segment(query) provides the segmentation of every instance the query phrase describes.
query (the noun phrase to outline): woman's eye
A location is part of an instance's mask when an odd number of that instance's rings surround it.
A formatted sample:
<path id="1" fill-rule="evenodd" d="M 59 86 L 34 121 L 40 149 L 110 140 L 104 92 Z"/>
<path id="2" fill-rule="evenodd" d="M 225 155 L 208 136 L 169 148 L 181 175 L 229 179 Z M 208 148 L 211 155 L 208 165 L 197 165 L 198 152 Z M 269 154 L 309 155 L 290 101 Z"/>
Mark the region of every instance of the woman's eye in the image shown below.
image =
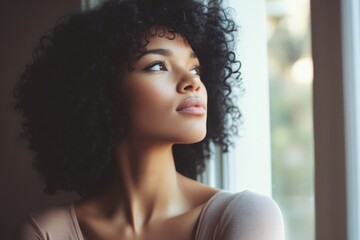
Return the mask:
<path id="1" fill-rule="evenodd" d="M 191 73 L 195 75 L 200 75 L 200 67 L 198 66 L 195 67 L 190 70 L 190 74 Z"/>
<path id="2" fill-rule="evenodd" d="M 149 71 L 167 71 L 167 69 L 164 63 L 160 62 L 158 62 L 153 64 L 152 64 L 144 69 L 144 70 Z"/>

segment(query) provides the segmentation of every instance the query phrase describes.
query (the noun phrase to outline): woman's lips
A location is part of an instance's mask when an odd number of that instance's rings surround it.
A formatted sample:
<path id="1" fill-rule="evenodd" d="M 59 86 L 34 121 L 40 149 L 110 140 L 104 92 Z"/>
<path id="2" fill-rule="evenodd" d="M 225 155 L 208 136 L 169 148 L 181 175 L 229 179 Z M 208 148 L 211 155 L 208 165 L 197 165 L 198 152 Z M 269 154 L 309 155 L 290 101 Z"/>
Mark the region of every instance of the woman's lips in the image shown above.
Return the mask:
<path id="1" fill-rule="evenodd" d="M 182 113 L 192 114 L 197 115 L 202 115 L 206 113 L 205 104 L 203 100 L 201 98 L 197 97 L 190 97 L 181 102 L 181 104 L 177 107 L 176 111 Z"/>

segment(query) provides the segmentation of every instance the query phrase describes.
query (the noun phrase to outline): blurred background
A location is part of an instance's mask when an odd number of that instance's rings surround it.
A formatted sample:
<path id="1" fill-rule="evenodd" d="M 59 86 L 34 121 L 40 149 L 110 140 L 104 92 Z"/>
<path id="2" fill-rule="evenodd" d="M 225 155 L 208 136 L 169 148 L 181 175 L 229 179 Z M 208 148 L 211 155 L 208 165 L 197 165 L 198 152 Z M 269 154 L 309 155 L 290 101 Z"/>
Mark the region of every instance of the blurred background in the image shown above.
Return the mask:
<path id="1" fill-rule="evenodd" d="M 312 87 L 313 73 L 311 53 L 310 18 L 310 0 L 267 0 L 267 31 L 268 51 L 270 102 L 272 169 L 272 189 L 273 197 L 279 205 L 283 212 L 286 229 L 286 239 L 293 240 L 315 240 L 314 185 L 314 163 L 312 113 Z"/>

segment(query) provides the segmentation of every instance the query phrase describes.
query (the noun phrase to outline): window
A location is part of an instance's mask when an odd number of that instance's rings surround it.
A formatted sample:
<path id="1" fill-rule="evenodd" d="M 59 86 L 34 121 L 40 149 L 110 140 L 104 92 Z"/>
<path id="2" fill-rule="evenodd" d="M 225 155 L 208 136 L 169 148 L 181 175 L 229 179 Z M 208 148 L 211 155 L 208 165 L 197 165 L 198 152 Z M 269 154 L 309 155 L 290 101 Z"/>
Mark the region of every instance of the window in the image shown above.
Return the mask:
<path id="1" fill-rule="evenodd" d="M 230 190 L 235 192 L 247 189 L 271 196 L 271 163 L 270 140 L 270 130 L 268 80 L 265 20 L 266 5 L 264 1 L 231 0 L 222 2 L 224 5 L 232 8 L 231 13 L 240 25 L 237 48 L 237 53 L 242 64 L 241 70 L 245 92 L 239 99 L 239 105 L 244 117 L 244 122 L 240 129 L 241 137 L 236 140 L 236 146 L 230 153 L 223 156 L 213 156 L 210 162 L 208 174 L 208 178 L 206 182 L 214 186 Z"/>
<path id="2" fill-rule="evenodd" d="M 237 142 L 236 148 L 229 154 L 225 156 L 223 168 L 229 167 L 223 176 L 228 184 L 222 187 L 235 191 L 247 189 L 272 196 L 279 205 L 284 215 L 286 238 L 294 240 L 313 239 L 315 234 L 313 164 L 312 91 L 312 69 L 309 1 L 301 0 L 282 1 L 278 0 L 258 1 L 234 1 L 229 0 L 223 3 L 232 8 L 240 27 L 239 31 L 238 54 L 243 66 L 242 70 L 245 89 L 245 94 L 241 98 L 239 103 L 244 116 L 243 135 Z"/>
<path id="3" fill-rule="evenodd" d="M 284 215 L 286 239 L 301 240 L 305 239 L 310 240 L 315 239 L 314 176 L 312 109 L 312 82 L 313 76 L 311 50 L 310 21 L 310 0 L 287 1 L 273 0 L 261 1 L 229 0 L 223 2 L 224 6 L 232 8 L 231 12 L 239 24 L 238 49 L 237 53 L 242 63 L 242 76 L 246 93 L 238 101 L 244 117 L 244 122 L 241 130 L 242 136 L 237 140 L 235 148 L 228 154 L 221 156 L 213 156 L 207 171 L 203 180 L 211 185 L 233 191 L 240 191 L 247 189 L 273 197 L 279 205 Z"/>
<path id="4" fill-rule="evenodd" d="M 293 0 L 289 1 L 267 0 L 267 19 L 269 74 L 270 90 L 272 165 L 273 197 L 281 207 L 284 217 L 286 229 L 286 239 L 299 240 L 305 239 L 310 240 L 315 238 L 314 190 L 313 165 L 314 167 L 313 147 L 312 104 L 312 82 L 313 78 L 311 48 L 310 27 L 310 4 L 308 0 Z"/>

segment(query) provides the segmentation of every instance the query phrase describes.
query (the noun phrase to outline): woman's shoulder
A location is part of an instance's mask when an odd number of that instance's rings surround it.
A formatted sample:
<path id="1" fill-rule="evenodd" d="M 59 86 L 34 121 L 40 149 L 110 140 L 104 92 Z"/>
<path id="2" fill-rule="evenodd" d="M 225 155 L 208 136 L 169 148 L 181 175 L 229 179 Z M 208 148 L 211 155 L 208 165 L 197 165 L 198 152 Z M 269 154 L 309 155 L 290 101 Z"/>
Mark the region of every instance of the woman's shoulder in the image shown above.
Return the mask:
<path id="1" fill-rule="evenodd" d="M 76 218 L 74 211 L 73 205 L 69 205 L 65 206 L 57 207 L 50 208 L 46 210 L 40 212 L 29 214 L 25 223 L 22 229 L 21 235 L 23 240 L 32 239 L 44 239 L 48 240 L 67 239 L 82 239 L 79 235 L 78 226 Z"/>
<path id="2" fill-rule="evenodd" d="M 226 191 L 222 191 L 217 198 L 213 199 L 216 200 L 221 201 L 226 204 L 226 208 L 224 214 L 228 214 L 228 215 L 232 214 L 241 213 L 241 215 L 258 216 L 262 215 L 262 217 L 268 216 L 281 215 L 281 213 L 278 206 L 273 199 L 267 196 L 250 191 L 246 190 L 241 192 L 235 193 L 231 193 Z M 220 194 L 225 196 L 221 198 Z"/>
<path id="3" fill-rule="evenodd" d="M 183 190 L 189 204 L 195 208 L 196 207 L 202 206 L 208 202 L 210 198 L 220 191 L 220 189 L 215 188 L 202 183 L 192 179 L 186 177 L 179 174 L 179 182 Z"/>
<path id="4" fill-rule="evenodd" d="M 222 239 L 226 240 L 237 239 L 244 239 L 251 240 L 255 239 L 276 240 L 284 239 L 284 229 L 282 215 L 276 203 L 269 197 L 249 191 L 245 191 L 237 193 L 232 193 L 225 191 L 220 191 L 211 198 L 206 206 L 205 206 L 203 215 L 200 220 L 204 234 L 212 232 L 212 237 L 215 236 L 215 239 Z M 201 239 L 206 239 L 203 236 Z"/>

